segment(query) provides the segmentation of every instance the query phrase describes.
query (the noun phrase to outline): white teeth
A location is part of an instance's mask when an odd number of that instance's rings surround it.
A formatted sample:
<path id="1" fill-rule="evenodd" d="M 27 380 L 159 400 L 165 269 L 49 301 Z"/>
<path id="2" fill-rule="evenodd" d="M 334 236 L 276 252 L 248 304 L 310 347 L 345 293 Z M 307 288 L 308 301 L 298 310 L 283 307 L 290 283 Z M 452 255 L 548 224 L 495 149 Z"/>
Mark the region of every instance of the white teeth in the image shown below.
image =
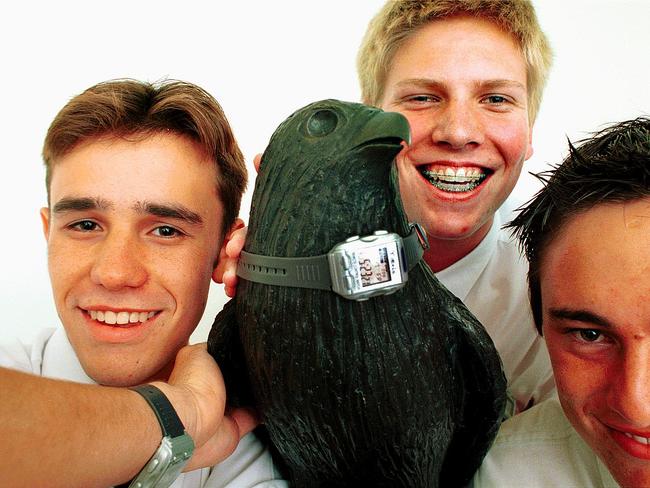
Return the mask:
<path id="1" fill-rule="evenodd" d="M 474 166 L 468 167 L 457 167 L 430 166 L 420 168 L 421 174 L 434 186 L 444 191 L 451 192 L 466 192 L 471 191 L 480 185 L 485 178 L 487 178 L 488 172 L 479 168 Z"/>
<path id="2" fill-rule="evenodd" d="M 156 315 L 156 311 L 144 312 L 135 312 L 121 311 L 117 312 L 108 310 L 104 311 L 93 310 L 89 310 L 88 313 L 92 319 L 110 325 L 125 325 L 145 322 Z"/>
<path id="3" fill-rule="evenodd" d="M 625 435 L 630 438 L 642 444 L 649 445 L 650 443 L 650 439 L 648 438 L 635 435 L 624 432 Z"/>
<path id="4" fill-rule="evenodd" d="M 634 440 L 635 440 L 640 443 L 647 445 L 650 443 L 648 438 L 639 436 L 633 435 Z"/>
<path id="5" fill-rule="evenodd" d="M 479 179 L 483 173 L 478 167 L 461 167 L 457 168 L 451 167 L 439 167 L 427 170 L 423 170 L 423 173 L 426 173 L 433 177 L 435 177 L 452 182 L 467 182 Z"/>

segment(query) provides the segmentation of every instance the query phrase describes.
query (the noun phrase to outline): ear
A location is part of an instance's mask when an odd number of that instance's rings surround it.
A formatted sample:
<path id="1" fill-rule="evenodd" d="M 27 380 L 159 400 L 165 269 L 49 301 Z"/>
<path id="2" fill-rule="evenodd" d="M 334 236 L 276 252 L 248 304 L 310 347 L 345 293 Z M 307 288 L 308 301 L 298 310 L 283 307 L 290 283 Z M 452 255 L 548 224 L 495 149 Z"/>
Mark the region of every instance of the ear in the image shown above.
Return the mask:
<path id="1" fill-rule="evenodd" d="M 50 210 L 48 207 L 44 207 L 40 209 L 40 214 L 42 225 L 43 233 L 46 240 L 47 241 L 49 236 L 50 220 Z"/>
<path id="2" fill-rule="evenodd" d="M 525 160 L 527 160 L 532 156 L 534 151 L 533 148 L 532 143 L 533 131 L 533 127 L 531 126 L 529 130 L 528 144 L 527 147 L 525 158 Z"/>
<path id="3" fill-rule="evenodd" d="M 239 257 L 244 245 L 246 233 L 244 221 L 237 217 L 231 227 L 224 237 L 221 249 L 213 270 L 212 279 L 217 283 L 224 283 L 223 278 L 225 274 L 231 274 L 236 277 L 236 270 Z"/>

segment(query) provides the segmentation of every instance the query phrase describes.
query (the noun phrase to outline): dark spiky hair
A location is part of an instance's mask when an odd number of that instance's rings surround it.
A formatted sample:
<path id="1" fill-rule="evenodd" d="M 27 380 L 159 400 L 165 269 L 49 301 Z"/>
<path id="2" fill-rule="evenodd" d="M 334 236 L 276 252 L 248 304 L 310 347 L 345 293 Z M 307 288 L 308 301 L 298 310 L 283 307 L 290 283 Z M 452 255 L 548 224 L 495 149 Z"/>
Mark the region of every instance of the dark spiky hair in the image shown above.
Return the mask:
<path id="1" fill-rule="evenodd" d="M 517 217 L 507 225 L 518 239 L 530 263 L 528 278 L 531 304 L 537 329 L 541 334 L 542 318 L 541 292 L 539 278 L 540 263 L 550 243 L 571 217 L 604 203 L 620 203 L 650 196 L 650 117 L 641 117 L 611 125 L 574 145 L 569 142 L 569 154 L 561 164 L 535 176 L 544 183 L 544 187 L 523 207 Z"/>

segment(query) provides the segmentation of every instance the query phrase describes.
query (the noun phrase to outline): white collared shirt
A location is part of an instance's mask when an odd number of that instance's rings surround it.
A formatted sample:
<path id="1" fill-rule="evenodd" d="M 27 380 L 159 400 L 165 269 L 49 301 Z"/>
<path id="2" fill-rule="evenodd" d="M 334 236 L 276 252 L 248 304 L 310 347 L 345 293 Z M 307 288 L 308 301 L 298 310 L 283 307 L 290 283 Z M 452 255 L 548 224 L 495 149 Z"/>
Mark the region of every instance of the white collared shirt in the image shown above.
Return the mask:
<path id="1" fill-rule="evenodd" d="M 204 468 L 181 474 L 169 488 L 287 488 L 288 484 L 281 480 L 268 451 L 252 432 L 242 438 L 235 452 L 225 460 L 212 468 Z M 49 328 L 42 331 L 36 336 L 32 344 L 26 345 L 17 341 L 7 344 L 0 344 L 0 366 L 55 379 L 60 379 L 89 384 L 95 383 L 84 371 L 71 345 L 63 328 Z"/>
<path id="2" fill-rule="evenodd" d="M 473 488 L 614 488 L 619 487 L 605 466 L 569 423 L 557 398 L 552 398 L 504 422 L 494 443 L 473 480 Z"/>
<path id="3" fill-rule="evenodd" d="M 502 225 L 512 218 L 513 203 L 506 202 L 496 213 L 490 230 L 484 239 L 470 254 L 436 274 L 437 278 L 466 305 L 485 327 L 493 341 L 502 359 L 510 393 L 516 401 L 518 411 L 551 397 L 556 390 L 545 342 L 536 331 L 529 302 L 527 279 L 528 263 L 519 251 L 517 242 L 510 237 L 509 232 L 501 229 Z"/>

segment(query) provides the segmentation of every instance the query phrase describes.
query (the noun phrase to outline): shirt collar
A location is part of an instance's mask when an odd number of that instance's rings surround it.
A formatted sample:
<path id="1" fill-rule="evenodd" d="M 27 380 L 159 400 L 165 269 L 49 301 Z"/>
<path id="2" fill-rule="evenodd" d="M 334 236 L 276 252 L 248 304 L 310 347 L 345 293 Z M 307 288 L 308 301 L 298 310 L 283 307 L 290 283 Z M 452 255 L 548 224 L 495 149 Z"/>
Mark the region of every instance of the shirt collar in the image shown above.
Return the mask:
<path id="1" fill-rule="evenodd" d="M 59 327 L 53 334 L 46 346 L 43 354 L 42 375 L 46 377 L 61 379 L 82 383 L 91 384 L 97 383 L 89 377 L 83 369 L 71 344 L 63 327 Z"/>

